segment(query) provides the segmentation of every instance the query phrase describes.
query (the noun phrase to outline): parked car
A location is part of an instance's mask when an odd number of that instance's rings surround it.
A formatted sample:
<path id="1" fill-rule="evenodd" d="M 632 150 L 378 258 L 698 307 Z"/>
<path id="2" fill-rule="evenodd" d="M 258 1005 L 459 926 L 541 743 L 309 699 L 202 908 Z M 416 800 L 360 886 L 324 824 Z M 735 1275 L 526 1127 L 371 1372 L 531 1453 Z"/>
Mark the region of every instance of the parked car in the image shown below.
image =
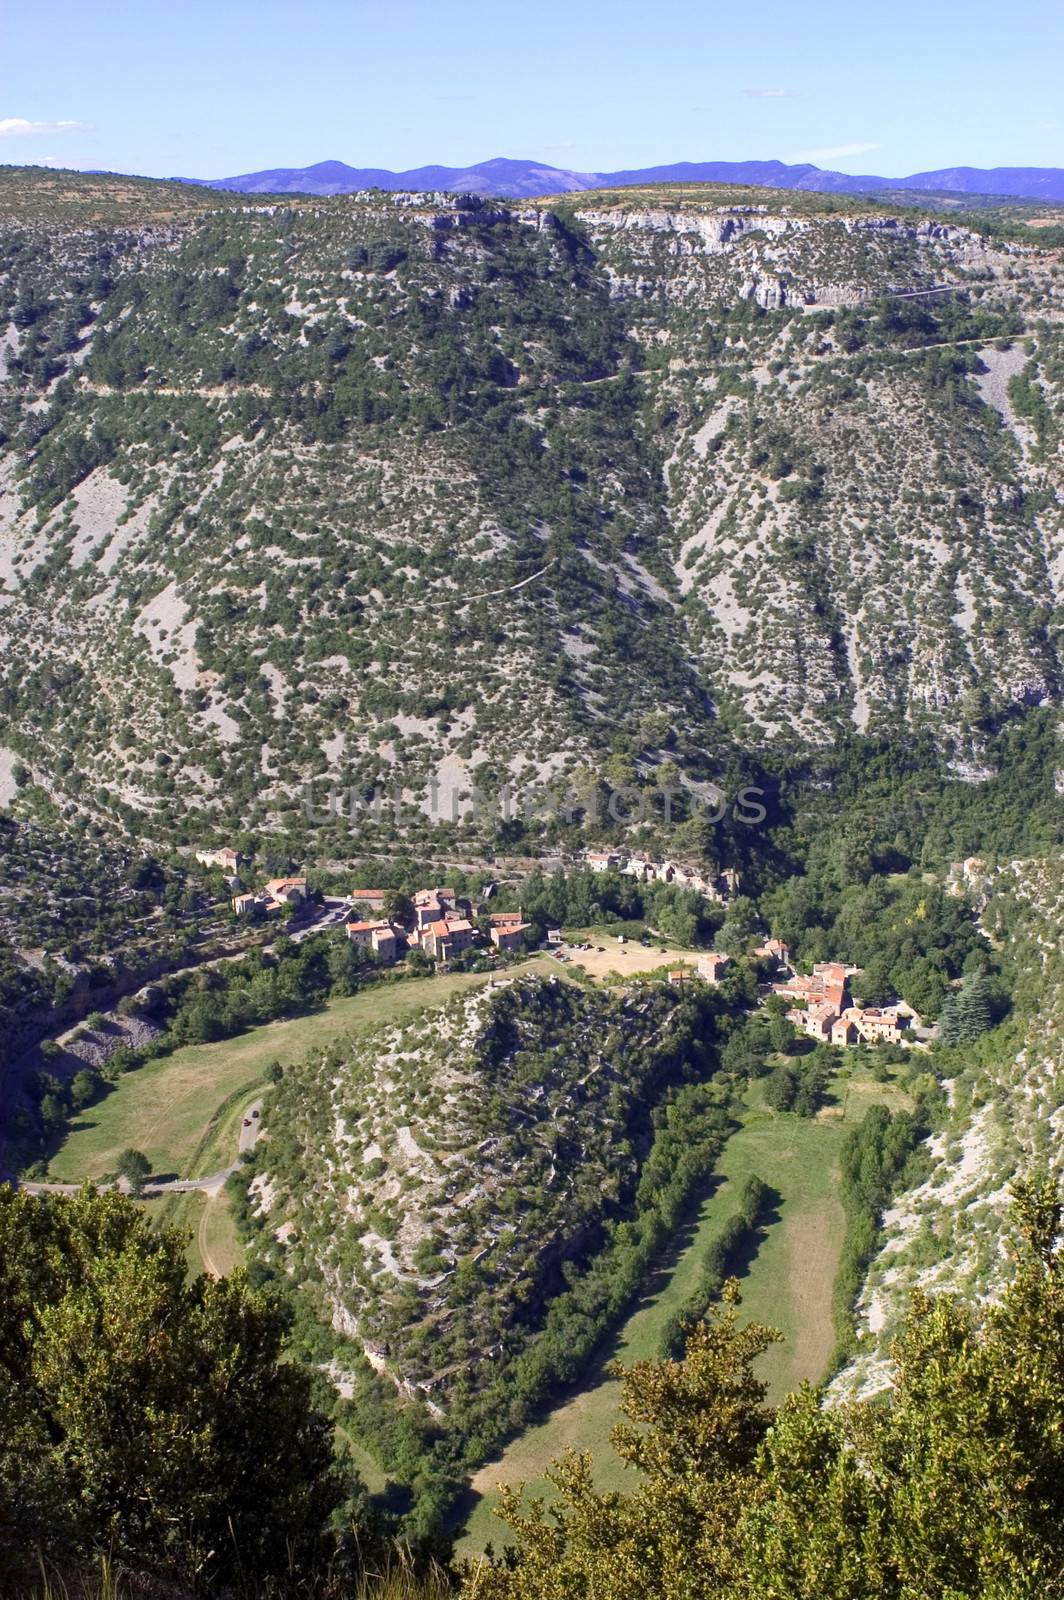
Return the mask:
<path id="1" fill-rule="evenodd" d="M 252 1118 L 255 1119 L 259 1118 L 260 1114 L 259 1109 L 254 1109 L 251 1114 Z"/>

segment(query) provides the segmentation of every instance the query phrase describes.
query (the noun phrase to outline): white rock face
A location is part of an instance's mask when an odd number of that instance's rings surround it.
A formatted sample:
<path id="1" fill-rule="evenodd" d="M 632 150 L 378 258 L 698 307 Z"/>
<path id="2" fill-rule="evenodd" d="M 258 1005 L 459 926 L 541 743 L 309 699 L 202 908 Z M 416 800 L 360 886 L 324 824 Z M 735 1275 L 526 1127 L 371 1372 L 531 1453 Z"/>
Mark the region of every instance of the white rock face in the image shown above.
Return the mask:
<path id="1" fill-rule="evenodd" d="M 919 1185 L 899 1195 L 883 1217 L 884 1238 L 858 1303 L 858 1327 L 862 1334 L 861 1351 L 832 1387 L 834 1396 L 873 1392 L 892 1381 L 887 1351 L 913 1287 L 956 1293 L 969 1302 L 995 1296 L 1007 1278 L 1010 1187 L 1016 1176 L 1041 1170 L 1064 1175 L 1064 959 L 1059 948 L 1059 929 L 1064 913 L 1064 865 L 1058 860 L 1012 861 L 989 878 L 989 897 L 981 913 L 983 924 L 999 938 L 1008 930 L 1009 954 L 1041 989 L 1040 1007 L 1030 1022 L 1020 1051 L 991 1068 L 973 1064 L 948 1085 L 950 1110 L 943 1129 L 927 1142 L 931 1174 Z"/>

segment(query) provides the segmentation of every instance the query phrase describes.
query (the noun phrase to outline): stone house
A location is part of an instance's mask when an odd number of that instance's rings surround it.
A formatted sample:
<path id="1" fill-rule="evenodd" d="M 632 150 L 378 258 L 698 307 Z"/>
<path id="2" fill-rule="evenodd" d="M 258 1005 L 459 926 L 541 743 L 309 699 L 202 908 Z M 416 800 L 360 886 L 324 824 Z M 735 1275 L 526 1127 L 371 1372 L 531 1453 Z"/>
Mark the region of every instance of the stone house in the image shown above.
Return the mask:
<path id="1" fill-rule="evenodd" d="M 236 850 L 228 847 L 212 850 L 197 851 L 195 855 L 196 862 L 208 868 L 218 868 L 227 873 L 234 874 L 238 871 L 242 858 Z"/>
<path id="2" fill-rule="evenodd" d="M 370 948 L 385 964 L 392 964 L 397 959 L 398 949 L 398 939 L 396 931 L 388 921 L 350 921 L 345 925 L 349 940 L 365 948 Z"/>
<path id="3" fill-rule="evenodd" d="M 348 896 L 349 901 L 360 910 L 382 910 L 385 903 L 387 891 L 380 889 L 352 889 Z"/>
<path id="4" fill-rule="evenodd" d="M 296 905 L 306 899 L 308 894 L 308 880 L 304 877 L 295 877 L 291 878 L 279 878 L 268 881 L 265 887 L 265 892 L 269 898 L 281 904 Z"/>

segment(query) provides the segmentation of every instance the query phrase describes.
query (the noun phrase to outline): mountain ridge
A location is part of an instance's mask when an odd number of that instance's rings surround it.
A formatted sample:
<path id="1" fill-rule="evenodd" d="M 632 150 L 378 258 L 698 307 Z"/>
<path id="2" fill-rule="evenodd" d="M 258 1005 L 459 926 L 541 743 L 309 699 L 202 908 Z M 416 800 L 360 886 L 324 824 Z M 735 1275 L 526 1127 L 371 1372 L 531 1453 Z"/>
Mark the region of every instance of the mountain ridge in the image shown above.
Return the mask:
<path id="1" fill-rule="evenodd" d="M 565 210 L 428 195 L 265 205 L 226 198 L 180 220 L 164 184 L 157 215 L 131 180 L 82 184 L 94 217 L 115 188 L 120 222 L 87 230 L 69 208 L 78 186 L 50 172 L 24 174 L 21 204 L 3 229 L 4 443 L 0 464 L 0 745 L 51 792 L 94 806 L 156 838 L 260 828 L 315 840 L 335 859 L 402 834 L 452 843 L 480 834 L 468 795 L 582 793 L 595 784 L 697 785 L 805 750 L 818 761 L 856 737 L 931 740 L 954 774 L 977 780 L 992 771 L 994 733 L 1038 704 L 1055 715 L 1064 681 L 1061 408 L 1064 401 L 1064 283 L 1054 250 L 944 222 L 800 196 L 757 205 L 751 191 L 581 197 Z M 322 810 L 332 776 L 340 808 Z"/>
<path id="2" fill-rule="evenodd" d="M 764 187 L 858 194 L 903 191 L 964 194 L 1048 201 L 1064 200 L 1064 168 L 955 166 L 924 171 L 898 178 L 845 174 L 806 163 L 788 164 L 778 160 L 681 162 L 607 172 L 584 172 L 526 159 L 497 157 L 467 166 L 432 164 L 397 172 L 379 167 L 356 168 L 334 158 L 304 167 L 273 167 L 227 177 L 177 179 L 190 185 L 230 189 L 246 193 L 286 193 L 342 194 L 376 187 L 387 191 L 444 189 L 501 198 L 517 198 L 585 191 L 611 185 L 688 182 L 729 182 Z"/>

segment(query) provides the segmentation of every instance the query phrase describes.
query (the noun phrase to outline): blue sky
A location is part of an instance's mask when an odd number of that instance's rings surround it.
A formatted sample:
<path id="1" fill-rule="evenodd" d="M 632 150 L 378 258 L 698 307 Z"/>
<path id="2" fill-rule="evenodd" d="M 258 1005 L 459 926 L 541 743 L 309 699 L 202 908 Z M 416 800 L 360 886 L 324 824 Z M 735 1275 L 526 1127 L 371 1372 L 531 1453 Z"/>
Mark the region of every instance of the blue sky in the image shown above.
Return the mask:
<path id="1" fill-rule="evenodd" d="M 713 0 L 542 0 L 536 7 L 482 0 L 112 0 L 5 0 L 0 28 L 0 161 L 103 168 L 148 174 L 210 177 L 332 158 L 397 169 L 434 161 L 460 166 L 497 155 L 528 157 L 575 170 L 609 170 L 676 160 L 773 158 L 891 176 L 956 164 L 1064 166 L 1064 4 L 1059 0 L 965 0 L 808 0 L 724 6 Z"/>

